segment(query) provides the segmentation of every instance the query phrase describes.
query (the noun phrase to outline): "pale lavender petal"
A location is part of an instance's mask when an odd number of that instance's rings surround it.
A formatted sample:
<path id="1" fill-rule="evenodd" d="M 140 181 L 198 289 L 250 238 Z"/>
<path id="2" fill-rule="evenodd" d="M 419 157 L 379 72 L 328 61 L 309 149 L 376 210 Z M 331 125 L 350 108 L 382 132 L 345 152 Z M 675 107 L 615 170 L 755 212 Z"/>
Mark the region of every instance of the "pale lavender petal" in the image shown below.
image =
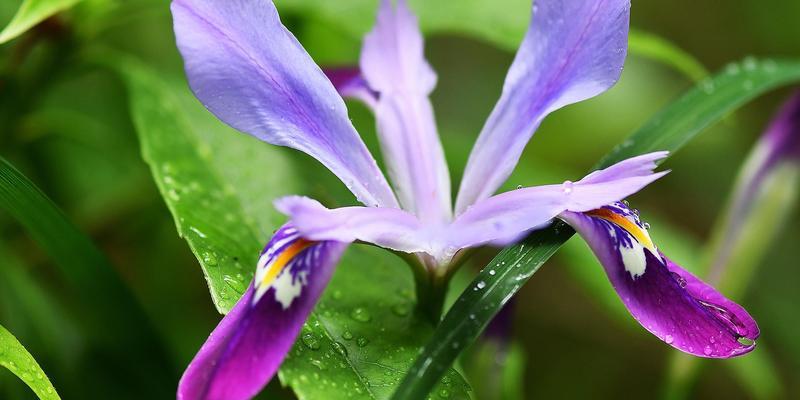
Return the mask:
<path id="1" fill-rule="evenodd" d="M 179 400 L 242 400 L 252 398 L 270 381 L 301 330 L 302 326 L 329 280 L 337 262 L 346 245 L 340 242 L 312 242 L 301 238 L 293 227 L 287 225 L 280 229 L 271 240 L 260 257 L 255 280 L 234 307 L 222 320 L 187 368 L 180 382 L 177 396 Z"/>
<path id="2" fill-rule="evenodd" d="M 350 98 L 360 100 L 372 110 L 376 107 L 378 99 L 378 93 L 370 88 L 358 67 L 350 66 L 349 67 L 325 68 L 324 72 L 336 89 L 339 94 L 344 98 Z"/>
<path id="3" fill-rule="evenodd" d="M 412 212 L 425 221 L 435 223 L 448 221 L 451 217 L 450 178 L 436 127 L 432 106 L 428 97 L 436 83 L 436 76 L 424 57 L 423 51 L 424 43 L 415 17 L 408 8 L 404 0 L 399 0 L 396 7 L 392 7 L 391 0 L 383 0 L 380 5 L 376 26 L 365 38 L 360 63 L 361 69 L 369 87 L 378 92 L 379 97 L 375 111 L 378 133 L 387 169 L 403 208 Z"/>
<path id="4" fill-rule="evenodd" d="M 461 185 L 456 204 L 456 215 L 462 212 L 471 204 L 489 197 L 503 184 L 514 168 L 526 144 L 546 115 L 564 106 L 596 96 L 614 85 L 619 78 L 626 55 L 630 0 L 535 0 L 531 24 L 506 78 L 501 96 L 485 125 L 471 153 Z"/>
<path id="5" fill-rule="evenodd" d="M 656 248 L 642 222 L 638 219 L 637 214 L 620 202 L 610 206 L 584 213 L 565 212 L 560 216 L 581 235 L 601 262 L 614 288 L 631 314 L 643 327 L 668 344 L 684 352 L 702 357 L 715 358 L 727 358 L 743 354 L 752 350 L 759 335 L 759 330 L 754 320 L 744 309 L 666 258 Z"/>
<path id="6" fill-rule="evenodd" d="M 290 196 L 276 200 L 275 205 L 279 211 L 290 217 L 292 223 L 304 237 L 314 240 L 337 240 L 346 242 L 361 241 L 391 249 L 410 253 L 419 252 L 430 252 L 431 248 L 428 244 L 435 234 L 431 229 L 421 223 L 414 215 L 399 209 L 367 207 L 347 207 L 328 209 L 315 200 L 298 196 Z"/>
<path id="7" fill-rule="evenodd" d="M 449 228 L 448 243 L 457 248 L 470 247 L 488 243 L 504 243 L 519 237 L 524 232 L 544 226 L 553 218 L 565 211 L 582 212 L 598 208 L 630 196 L 668 172 L 653 173 L 652 169 L 656 167 L 654 160 L 661 159 L 667 155 L 663 151 L 624 160 L 604 170 L 594 172 L 578 182 L 567 181 L 559 185 L 551 185 L 523 188 L 499 194 L 477 203 L 458 216 Z"/>
<path id="8" fill-rule="evenodd" d="M 189 83 L 197 98 L 222 121 L 241 131 L 273 144 L 295 148 L 317 159 L 343 181 L 362 203 L 369 205 L 396 206 L 396 200 L 383 175 L 349 120 L 344 102 L 330 82 L 294 37 L 281 23 L 271 0 L 174 0 L 171 5 L 178 48 L 182 54 Z"/>

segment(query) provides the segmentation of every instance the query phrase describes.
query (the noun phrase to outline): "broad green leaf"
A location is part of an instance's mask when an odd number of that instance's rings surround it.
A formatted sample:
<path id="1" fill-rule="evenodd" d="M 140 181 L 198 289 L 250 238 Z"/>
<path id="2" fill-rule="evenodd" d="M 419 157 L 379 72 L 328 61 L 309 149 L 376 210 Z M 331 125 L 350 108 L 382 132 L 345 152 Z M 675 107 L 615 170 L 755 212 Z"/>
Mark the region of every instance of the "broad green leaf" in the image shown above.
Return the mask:
<path id="1" fill-rule="evenodd" d="M 274 210 L 271 201 L 278 196 L 305 191 L 314 184 L 304 182 L 285 149 L 276 148 L 224 126 L 194 100 L 184 82 L 160 76 L 128 56 L 104 56 L 105 62 L 120 73 L 130 92 L 130 108 L 141 143 L 143 155 L 174 218 L 179 232 L 186 240 L 202 266 L 215 304 L 222 313 L 228 311 L 244 291 L 252 276 L 259 253 L 271 234 L 286 219 Z M 299 340 L 280 369 L 279 378 L 303 399 L 327 398 L 384 399 L 390 395 L 433 329 L 412 313 L 414 289 L 410 271 L 397 257 L 383 250 L 351 245 L 318 306 L 309 318 Z M 468 398 L 468 385 L 455 371 L 449 371 L 449 381 L 441 388 L 455 399 Z"/>
<path id="2" fill-rule="evenodd" d="M 33 357 L 13 335 L 0 324 L 0 365 L 13 373 L 26 383 L 41 400 L 55 400 L 60 399 L 52 384 Z"/>
<path id="3" fill-rule="evenodd" d="M 22 225 L 33 239 L 53 260 L 70 289 L 81 305 L 88 324 L 86 331 L 96 339 L 96 343 L 109 349 L 124 343 L 125 353 L 116 354 L 117 362 L 138 363 L 148 367 L 136 369 L 143 374 L 142 379 L 152 379 L 150 387 L 166 389 L 168 381 L 173 374 L 166 359 L 166 353 L 142 308 L 101 251 L 96 248 L 92 241 L 70 222 L 57 206 L 28 179 L 6 161 L 0 157 L 0 206 Z"/>
<path id="4" fill-rule="evenodd" d="M 414 313 L 414 282 L 408 267 L 396 256 L 382 249 L 356 245 L 348 250 L 329 287 L 301 334 L 301 338 L 280 370 L 281 381 L 291 385 L 301 399 L 331 399 L 335 398 L 388 399 L 411 365 L 420 348 L 433 331 L 432 326 Z M 470 388 L 459 374 L 449 368 L 435 390 L 441 398 L 468 399 Z"/>
<path id="5" fill-rule="evenodd" d="M 462 0 L 457 3 L 425 0 L 410 0 L 411 8 L 419 17 L 422 29 L 428 33 L 453 33 L 473 36 L 486 41 L 509 51 L 516 51 L 528 26 L 530 15 L 531 0 L 500 0 L 496 1 L 474 0 Z M 335 1 L 321 0 L 276 0 L 276 4 L 283 10 L 322 20 L 357 38 L 362 37 L 374 24 L 377 1 L 368 0 Z M 687 53 L 665 39 L 633 29 L 629 38 L 629 49 L 631 53 L 668 65 L 695 81 L 703 78 L 706 74 L 702 64 Z"/>
<path id="6" fill-rule="evenodd" d="M 24 0 L 17 12 L 9 23 L 0 33 L 0 44 L 5 43 L 17 37 L 40 22 L 55 14 L 71 7 L 81 0 Z"/>
<path id="7" fill-rule="evenodd" d="M 524 282 L 570 238 L 575 231 L 558 223 L 550 227 L 535 232 L 521 243 L 504 249 L 478 276 L 450 309 L 417 359 L 410 373 L 405 377 L 393 399 L 411 399 L 426 395 L 440 376 L 454 361 L 459 354 L 452 347 L 461 348 L 473 342 L 490 320 L 502 308 L 503 301 L 516 293 Z M 748 59 L 740 64 L 731 64 L 722 72 L 702 83 L 666 107 L 598 163 L 597 168 L 606 167 L 617 161 L 651 151 L 666 150 L 674 153 L 700 132 L 754 97 L 778 86 L 800 81 L 800 61 L 762 61 Z M 495 275 L 488 274 L 487 270 L 495 270 Z"/>
<path id="8" fill-rule="evenodd" d="M 195 128 L 176 93 L 180 93 L 177 85 L 169 85 L 134 60 L 122 59 L 116 62 L 129 91 L 131 113 L 140 141 L 143 156 L 174 219 L 180 236 L 185 239 L 201 264 L 215 305 L 220 312 L 225 313 L 233 306 L 251 279 L 260 250 L 269 238 L 267 231 L 260 231 L 254 218 L 247 215 L 260 215 L 246 212 L 245 202 L 236 194 L 246 189 L 259 189 L 253 184 L 258 181 L 259 171 L 272 171 L 267 176 L 282 176 L 291 184 L 291 174 L 281 174 L 286 169 L 279 154 L 260 144 L 256 140 L 217 126 L 215 130 L 204 131 Z M 280 186 L 264 184 L 261 191 L 265 202 L 283 193 Z M 276 215 L 276 212 L 264 207 L 262 215 Z M 235 187 L 233 183 L 242 184 L 245 188 Z M 272 188 L 273 193 L 262 193 Z M 241 168 L 246 164 L 253 168 Z"/>

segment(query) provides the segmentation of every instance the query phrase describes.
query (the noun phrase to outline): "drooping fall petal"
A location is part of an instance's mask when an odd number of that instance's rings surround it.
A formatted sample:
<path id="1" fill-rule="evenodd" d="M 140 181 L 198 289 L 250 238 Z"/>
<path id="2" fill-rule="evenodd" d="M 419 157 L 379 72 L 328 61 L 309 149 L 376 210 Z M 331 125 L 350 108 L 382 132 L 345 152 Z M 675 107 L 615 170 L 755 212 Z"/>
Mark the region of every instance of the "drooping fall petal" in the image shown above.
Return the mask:
<path id="1" fill-rule="evenodd" d="M 614 288 L 633 317 L 645 328 L 667 344 L 689 354 L 711 358 L 727 358 L 743 354 L 752 350 L 759 335 L 759 330 L 754 320 L 743 308 L 674 263 L 658 251 L 638 215 L 621 202 L 585 213 L 565 212 L 560 217 L 574 228 L 587 243 L 600 261 Z"/>
<path id="2" fill-rule="evenodd" d="M 286 224 L 275 234 L 264 250 L 259 260 L 254 281 L 234 307 L 221 321 L 185 371 L 178 388 L 178 400 L 244 400 L 255 396 L 271 379 L 291 347 L 331 276 L 340 256 L 347 245 L 336 241 L 314 242 L 301 238 L 296 229 Z"/>

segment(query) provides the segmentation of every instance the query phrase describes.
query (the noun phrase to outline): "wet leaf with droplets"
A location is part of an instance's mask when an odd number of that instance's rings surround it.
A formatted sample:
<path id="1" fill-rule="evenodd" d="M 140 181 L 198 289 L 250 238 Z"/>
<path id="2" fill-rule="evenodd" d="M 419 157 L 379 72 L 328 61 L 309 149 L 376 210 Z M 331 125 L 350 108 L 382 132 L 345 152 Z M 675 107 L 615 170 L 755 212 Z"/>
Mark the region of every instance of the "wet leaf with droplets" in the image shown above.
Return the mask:
<path id="1" fill-rule="evenodd" d="M 1 325 L 0 328 L 0 366 L 4 367 L 24 381 L 41 400 L 58 400 L 60 398 L 52 384 L 33 357 L 13 335 Z"/>

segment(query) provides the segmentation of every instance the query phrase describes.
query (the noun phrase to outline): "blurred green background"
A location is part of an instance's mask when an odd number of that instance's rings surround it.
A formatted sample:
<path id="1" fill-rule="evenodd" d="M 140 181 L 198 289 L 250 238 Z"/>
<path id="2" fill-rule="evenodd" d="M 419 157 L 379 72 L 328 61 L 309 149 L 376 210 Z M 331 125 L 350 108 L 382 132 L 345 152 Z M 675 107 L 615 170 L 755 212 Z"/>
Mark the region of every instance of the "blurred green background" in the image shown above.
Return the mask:
<path id="1" fill-rule="evenodd" d="M 0 46 L 0 154 L 33 180 L 85 232 L 90 233 L 141 304 L 166 349 L 166 357 L 138 355 L 147 361 L 121 359 L 113 347 L 99 351 L 78 324 L 86 312 L 66 287 L 53 262 L 7 214 L 0 212 L 0 323 L 14 333 L 36 358 L 64 398 L 170 398 L 178 376 L 220 318 L 212 304 L 198 263 L 176 231 L 173 221 L 140 154 L 125 88 L 116 75 L 98 66 L 95 56 L 109 49 L 132 54 L 165 77 L 182 79 L 182 64 L 175 47 L 167 1 L 148 0 L 86 0 L 73 9 L 49 19 L 21 37 Z M 644 331 L 604 297 L 614 295 L 608 283 L 598 293 L 585 283 L 602 275 L 600 266 L 585 256 L 585 246 L 575 238 L 519 293 L 513 315 L 513 333 L 526 365 L 519 379 L 526 398 L 655 398 L 674 391 L 667 382 L 675 351 Z M 664 252 L 689 268 L 700 268 L 702 252 L 731 189 L 739 167 L 789 89 L 782 89 L 757 99 L 706 132 L 664 165 L 674 172 L 630 200 L 652 224 L 652 236 Z M 671 67 L 632 53 L 619 84 L 603 96 L 556 112 L 539 129 L 507 187 L 577 179 L 611 148 L 694 83 Z M 755 316 L 763 333 L 757 351 L 771 368 L 745 362 L 738 370 L 725 364 L 739 361 L 705 361 L 696 382 L 684 394 L 690 398 L 800 398 L 800 312 L 800 270 L 796 258 L 800 232 L 796 208 L 737 300 Z M 669 2 L 633 1 L 632 27 L 670 40 L 714 72 L 749 55 L 761 57 L 800 57 L 800 2 L 793 0 L 677 0 Z M 513 53 L 508 47 L 462 33 L 439 30 L 428 36 L 426 54 L 440 76 L 433 100 L 453 179 L 457 183 L 472 144 L 498 95 Z M 351 32 L 290 0 L 276 1 L 283 19 L 320 65 L 342 65 L 356 63 L 360 42 Z M 34 399 L 29 390 L 6 370 L 0 368 L 0 399 Z M 372 149 L 376 149 L 373 121 L 366 109 L 355 103 L 349 105 L 354 122 Z M 316 193 L 342 193 L 343 188 L 332 178 L 313 183 Z M 0 27 L 8 22 L 21 1 L 0 1 Z M 479 252 L 463 273 L 469 275 L 491 259 L 492 251 Z M 282 149 L 301 168 L 321 170 L 305 158 Z M 292 397 L 274 382 L 268 389 L 273 396 Z M 497 11 L 528 15 L 525 0 L 522 8 Z M 753 389 L 743 375 L 751 375 L 762 389 Z M 345 20 L 348 0 L 338 0 Z M 462 5 L 441 0 L 443 9 Z M 668 232 L 669 240 L 659 242 L 660 232 Z"/>

